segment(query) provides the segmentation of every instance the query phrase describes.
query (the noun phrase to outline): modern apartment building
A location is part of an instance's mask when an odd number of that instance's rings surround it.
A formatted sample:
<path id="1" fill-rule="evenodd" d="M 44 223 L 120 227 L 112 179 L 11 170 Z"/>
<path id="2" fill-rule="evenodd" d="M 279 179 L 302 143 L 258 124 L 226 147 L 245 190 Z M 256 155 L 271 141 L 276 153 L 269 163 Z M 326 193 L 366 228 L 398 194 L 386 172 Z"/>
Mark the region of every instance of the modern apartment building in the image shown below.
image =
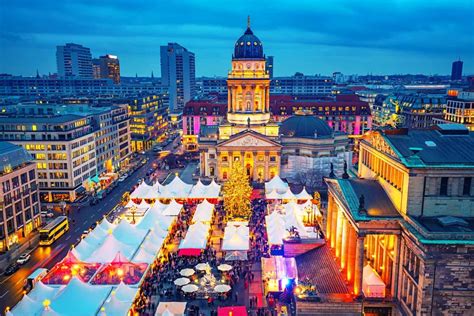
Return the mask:
<path id="1" fill-rule="evenodd" d="M 270 89 L 270 93 L 275 94 L 305 95 L 331 95 L 334 83 L 332 77 L 316 76 L 311 76 L 305 75 L 301 73 L 297 73 L 293 76 L 285 77 L 274 77 L 271 83 Z"/>
<path id="2" fill-rule="evenodd" d="M 0 253 L 5 252 L 32 232 L 41 225 L 40 207 L 36 171 L 36 165 L 33 161 L 33 157 L 22 147 L 8 142 L 0 142 Z"/>
<path id="3" fill-rule="evenodd" d="M 437 122 L 450 123 L 457 123 L 465 125 L 469 130 L 474 131 L 474 91 L 462 91 L 458 93 L 456 91 L 456 96 L 448 98 L 447 103 L 446 110 L 443 119 L 438 119 Z"/>
<path id="4" fill-rule="evenodd" d="M 95 79 L 107 78 L 113 80 L 113 82 L 117 84 L 120 83 L 120 63 L 118 57 L 114 55 L 107 54 L 98 58 L 94 58 L 92 61 L 93 70 L 93 74 Z"/>
<path id="5" fill-rule="evenodd" d="M 195 55 L 177 43 L 168 43 L 168 46 L 161 46 L 160 50 L 161 64 L 161 79 L 162 85 L 168 87 L 170 103 L 170 109 L 172 112 L 177 111 L 182 111 L 185 105 L 195 94 Z"/>
<path id="6" fill-rule="evenodd" d="M 122 104 L 127 105 L 129 109 L 130 119 L 131 147 L 131 152 L 138 152 L 151 149 L 153 145 L 163 139 L 167 133 L 169 120 L 168 95 L 164 94 L 160 95 L 150 95 L 138 96 L 114 100 L 114 104 Z"/>
<path id="7" fill-rule="evenodd" d="M 89 78 L 93 78 L 92 63 L 92 58 L 91 54 L 90 49 L 81 45 L 72 43 L 68 43 L 61 46 L 57 46 L 56 55 L 58 77 L 70 77 Z"/>
<path id="8" fill-rule="evenodd" d="M 115 84 L 111 79 L 90 79 L 70 77 L 66 78 L 43 78 L 0 75 L 0 95 L 5 96 L 23 96 L 30 97 L 71 96 L 75 97 L 84 96 L 88 97 L 96 95 L 105 96 L 117 96 L 115 97 L 142 94 L 140 93 L 151 94 L 158 94 L 166 92 L 167 88 L 158 83 L 152 82 L 140 82 Z"/>
<path id="9" fill-rule="evenodd" d="M 92 107 L 86 104 L 68 104 L 67 106 L 55 104 L 23 104 L 14 106 L 4 117 L 0 117 L 0 139 L 9 141 L 21 145 L 30 152 L 37 164 L 41 200 L 46 202 L 73 201 L 85 191 L 84 185 L 90 179 L 102 174 L 114 172 L 126 165 L 131 154 L 130 147 L 130 132 L 128 112 L 127 107 Z"/>

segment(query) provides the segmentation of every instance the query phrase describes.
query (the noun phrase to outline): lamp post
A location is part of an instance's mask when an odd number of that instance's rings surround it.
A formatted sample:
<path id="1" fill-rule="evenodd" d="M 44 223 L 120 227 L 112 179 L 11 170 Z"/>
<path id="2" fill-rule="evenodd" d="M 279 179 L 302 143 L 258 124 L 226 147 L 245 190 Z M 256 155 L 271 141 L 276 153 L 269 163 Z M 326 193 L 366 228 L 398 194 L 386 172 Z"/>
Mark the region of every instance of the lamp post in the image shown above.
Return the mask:
<path id="1" fill-rule="evenodd" d="M 137 208 L 138 207 L 134 206 L 131 208 L 132 218 L 132 224 L 135 224 L 135 215 Z"/>

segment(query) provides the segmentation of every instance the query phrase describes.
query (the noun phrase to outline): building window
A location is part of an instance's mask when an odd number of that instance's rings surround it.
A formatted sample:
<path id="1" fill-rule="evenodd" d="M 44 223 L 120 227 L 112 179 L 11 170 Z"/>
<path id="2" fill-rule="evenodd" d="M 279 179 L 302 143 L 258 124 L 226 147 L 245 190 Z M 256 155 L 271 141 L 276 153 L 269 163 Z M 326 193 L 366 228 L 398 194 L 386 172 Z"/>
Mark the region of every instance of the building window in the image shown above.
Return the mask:
<path id="1" fill-rule="evenodd" d="M 223 156 L 222 158 L 222 162 L 228 162 L 228 157 L 227 156 Z"/>
<path id="2" fill-rule="evenodd" d="M 210 167 L 209 171 L 210 169 L 210 176 L 213 177 L 215 176 L 215 171 L 214 167 Z"/>
<path id="3" fill-rule="evenodd" d="M 239 156 L 235 156 L 234 159 L 234 161 L 239 161 L 240 159 L 240 157 Z"/>
<path id="4" fill-rule="evenodd" d="M 270 156 L 270 162 L 276 162 L 276 156 Z"/>
<path id="5" fill-rule="evenodd" d="M 209 158 L 211 159 L 215 159 L 215 155 L 213 154 L 209 154 Z"/>
<path id="6" fill-rule="evenodd" d="M 448 179 L 450 178 L 444 177 L 441 178 L 440 193 L 438 193 L 442 196 L 447 196 L 448 183 Z"/>
<path id="7" fill-rule="evenodd" d="M 466 177 L 464 178 L 463 189 L 463 195 L 468 196 L 470 195 L 472 181 L 472 177 Z"/>

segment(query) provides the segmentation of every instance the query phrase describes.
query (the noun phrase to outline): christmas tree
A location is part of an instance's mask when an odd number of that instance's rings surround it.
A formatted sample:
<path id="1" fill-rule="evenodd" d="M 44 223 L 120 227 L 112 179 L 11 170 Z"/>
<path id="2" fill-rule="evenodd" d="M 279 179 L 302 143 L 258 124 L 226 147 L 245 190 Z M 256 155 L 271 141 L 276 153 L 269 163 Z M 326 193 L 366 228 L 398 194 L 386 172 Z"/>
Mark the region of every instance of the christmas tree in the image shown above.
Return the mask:
<path id="1" fill-rule="evenodd" d="M 229 178 L 224 184 L 223 189 L 224 205 L 227 220 L 248 220 L 251 214 L 251 208 L 250 199 L 252 191 L 252 188 L 249 183 L 249 179 L 241 164 L 235 163 L 232 168 Z"/>

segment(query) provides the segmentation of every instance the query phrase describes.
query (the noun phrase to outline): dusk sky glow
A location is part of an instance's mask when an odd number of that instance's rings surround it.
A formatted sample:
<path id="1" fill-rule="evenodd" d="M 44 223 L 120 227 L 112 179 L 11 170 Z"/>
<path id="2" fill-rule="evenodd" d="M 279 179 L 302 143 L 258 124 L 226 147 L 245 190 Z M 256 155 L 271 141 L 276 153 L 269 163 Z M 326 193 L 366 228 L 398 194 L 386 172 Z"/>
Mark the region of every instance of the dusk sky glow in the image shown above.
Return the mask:
<path id="1" fill-rule="evenodd" d="M 451 70 L 451 62 L 459 58 L 464 61 L 464 74 L 474 74 L 474 0 L 431 1 L 246 1 L 144 1 L 108 0 L 100 1 L 86 0 L 64 1 L 51 0 L 31 1 L 16 1 L 0 0 L 0 72 L 22 75 L 35 75 L 37 68 L 41 74 L 56 73 L 55 47 L 71 41 L 90 48 L 94 57 L 109 53 L 119 56 L 123 76 L 149 76 L 152 70 L 156 77 L 160 75 L 159 47 L 169 42 L 176 42 L 196 53 L 196 76 L 226 76 L 235 40 L 245 31 L 247 15 L 251 16 L 253 32 L 263 41 L 265 55 L 275 55 L 275 76 L 291 75 L 298 71 L 307 74 L 330 74 L 336 70 L 348 74 L 384 74 L 405 73 L 448 74 Z"/>

